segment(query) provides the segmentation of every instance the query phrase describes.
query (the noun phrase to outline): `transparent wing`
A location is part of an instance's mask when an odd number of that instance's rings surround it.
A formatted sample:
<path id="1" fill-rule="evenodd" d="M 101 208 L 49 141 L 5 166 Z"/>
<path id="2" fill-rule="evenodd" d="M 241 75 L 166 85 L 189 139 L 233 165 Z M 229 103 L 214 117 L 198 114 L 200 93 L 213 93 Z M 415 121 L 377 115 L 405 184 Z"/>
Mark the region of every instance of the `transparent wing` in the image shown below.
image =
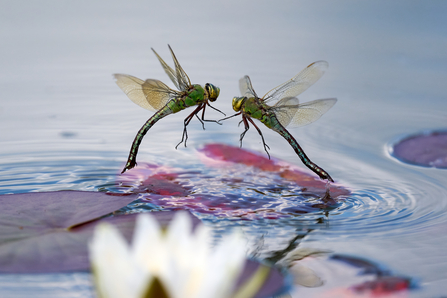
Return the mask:
<path id="1" fill-rule="evenodd" d="M 160 110 L 171 99 L 178 95 L 177 91 L 171 89 L 166 85 L 160 81 L 151 79 L 145 81 L 129 75 L 121 74 L 114 74 L 117 84 L 132 101 L 141 107 L 154 112 Z"/>
<path id="2" fill-rule="evenodd" d="M 254 97 L 258 97 L 257 96 L 252 86 L 250 78 L 247 75 L 245 76 L 239 80 L 239 85 L 240 91 L 242 96 L 244 96 L 248 98 Z"/>
<path id="3" fill-rule="evenodd" d="M 276 114 L 279 121 L 284 127 L 288 127 L 292 128 L 306 125 L 311 123 L 317 120 L 331 108 L 335 104 L 337 100 L 336 98 L 320 99 L 300 104 L 299 105 L 298 100 L 295 96 L 294 98 L 285 98 L 279 101 L 275 106 L 271 107 L 271 111 L 272 111 Z"/>
<path id="4" fill-rule="evenodd" d="M 189 86 L 191 86 L 191 83 L 189 78 L 186 73 L 181 66 L 178 61 L 170 45 L 168 45 L 169 49 L 170 49 L 171 53 L 175 66 L 176 70 L 177 80 L 179 84 L 179 90 L 183 91 L 188 89 Z"/>
<path id="5" fill-rule="evenodd" d="M 187 90 L 188 88 L 191 84 L 189 78 L 180 65 L 177 59 L 176 58 L 174 53 L 169 45 L 168 44 L 169 49 L 170 49 L 175 66 L 176 70 L 174 71 L 158 54 L 153 48 L 151 48 L 157 57 L 166 73 L 177 88 L 181 91 Z"/>
<path id="6" fill-rule="evenodd" d="M 294 77 L 288 81 L 274 88 L 265 94 L 262 99 L 263 99 L 265 103 L 269 103 L 271 105 L 284 98 L 293 97 L 297 96 L 306 90 L 322 77 L 324 73 L 328 67 L 328 63 L 325 61 L 316 61 L 308 66 Z"/>
<path id="7" fill-rule="evenodd" d="M 285 127 L 287 127 L 288 126 L 295 115 L 299 107 L 299 101 L 297 97 L 287 97 L 289 98 L 284 98 L 282 99 L 274 106 L 271 109 L 275 114 L 280 123 Z"/>

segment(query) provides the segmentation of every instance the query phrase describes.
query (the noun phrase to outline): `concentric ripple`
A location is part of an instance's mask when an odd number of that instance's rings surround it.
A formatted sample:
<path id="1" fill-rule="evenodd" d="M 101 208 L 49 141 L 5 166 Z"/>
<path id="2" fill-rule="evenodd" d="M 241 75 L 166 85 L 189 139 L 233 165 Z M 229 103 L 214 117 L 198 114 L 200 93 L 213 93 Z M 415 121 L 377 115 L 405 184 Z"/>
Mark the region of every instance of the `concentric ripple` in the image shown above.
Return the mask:
<path id="1" fill-rule="evenodd" d="M 394 176 L 387 170 L 356 161 L 345 162 L 346 171 L 353 174 L 344 178 L 351 181 L 350 192 L 334 198 L 332 202 L 322 201 L 324 192 L 310 191 L 294 182 L 283 178 L 280 173 L 261 170 L 255 167 L 230 162 L 224 167 L 217 168 L 203 164 L 194 154 L 188 157 L 196 160 L 195 164 L 190 162 L 183 168 L 180 161 L 172 161 L 172 167 L 154 166 L 168 169 L 169 175 L 159 171 L 146 182 L 147 177 L 141 177 L 129 183 L 119 183 L 118 172 L 123 163 L 116 161 L 120 153 L 76 152 L 40 153 L 31 158 L 26 158 L 21 155 L 8 155 L 8 161 L 4 160 L 0 173 L 0 194 L 68 189 L 120 192 L 128 192 L 140 187 L 145 187 L 146 191 L 141 191 L 140 199 L 129 205 L 123 212 L 134 213 L 155 210 L 171 210 L 188 209 L 217 228 L 230 228 L 236 226 L 244 226 L 252 234 L 279 229 L 278 236 L 292 231 L 312 229 L 329 236 L 352 237 L 362 235 L 390 235 L 414 232 L 443 221 L 442 214 L 447 213 L 446 188 L 435 181 L 419 175 L 408 178 Z M 360 180 L 359 166 L 372 177 L 368 180 Z"/>
<path id="2" fill-rule="evenodd" d="M 86 152 L 77 152 L 61 152 L 33 153 L 32 157 L 20 155 L 11 154 L 2 158 L 2 166 L 0 169 L 0 194 L 16 193 L 38 191 L 75 190 L 105 190 L 109 187 L 114 187 L 118 166 L 122 164 L 117 162 L 110 157 L 110 153 Z"/>

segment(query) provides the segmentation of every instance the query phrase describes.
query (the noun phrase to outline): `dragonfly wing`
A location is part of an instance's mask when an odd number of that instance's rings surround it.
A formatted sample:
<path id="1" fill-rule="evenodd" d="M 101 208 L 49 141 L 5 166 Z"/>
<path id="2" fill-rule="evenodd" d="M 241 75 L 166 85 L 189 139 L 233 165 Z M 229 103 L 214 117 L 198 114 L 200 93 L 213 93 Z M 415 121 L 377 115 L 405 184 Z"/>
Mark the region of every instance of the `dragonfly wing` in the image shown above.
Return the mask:
<path id="1" fill-rule="evenodd" d="M 168 45 L 169 49 L 170 49 L 173 60 L 175 65 L 177 81 L 179 86 L 178 85 L 179 90 L 183 91 L 188 89 L 191 84 L 190 80 L 186 73 L 181 66 L 176 57 L 170 45 Z"/>
<path id="2" fill-rule="evenodd" d="M 245 76 L 239 80 L 239 86 L 242 97 L 243 96 L 248 98 L 257 97 L 257 96 L 252 86 L 250 78 L 247 75 Z"/>
<path id="3" fill-rule="evenodd" d="M 176 58 L 174 53 L 169 45 L 168 46 L 171 52 L 175 65 L 175 71 L 163 60 L 153 48 L 151 48 L 157 57 L 166 73 L 174 84 L 178 89 L 178 90 L 183 91 L 187 90 L 188 88 L 191 84 L 189 78 L 180 65 L 177 59 Z"/>
<path id="4" fill-rule="evenodd" d="M 153 52 L 154 52 L 162 66 L 166 73 L 174 84 L 179 90 L 181 90 L 177 78 L 176 72 L 163 60 L 153 48 L 151 48 Z"/>
<path id="5" fill-rule="evenodd" d="M 178 95 L 177 91 L 171 89 L 160 81 L 151 79 L 145 81 L 129 75 L 121 74 L 114 74 L 117 84 L 132 101 L 141 107 L 154 112 L 162 108 L 169 100 Z"/>
<path id="6" fill-rule="evenodd" d="M 286 105 L 280 105 L 282 106 L 275 105 L 272 109 L 276 114 L 280 123 L 285 127 L 287 126 L 291 128 L 303 126 L 311 123 L 317 120 L 324 114 L 336 103 L 337 99 L 335 98 L 330 98 L 326 99 L 320 99 L 293 106 L 288 104 L 292 103 L 291 99 Z"/>
<path id="7" fill-rule="evenodd" d="M 277 102 L 277 104 L 270 109 L 275 112 L 275 114 L 280 123 L 285 127 L 287 127 L 288 126 L 295 115 L 299 107 L 299 101 L 297 97 L 287 97 L 289 98 L 284 98 Z"/>
<path id="8" fill-rule="evenodd" d="M 297 96 L 306 90 L 322 77 L 328 67 L 328 63 L 325 61 L 316 61 L 308 66 L 294 77 L 288 81 L 274 88 L 265 94 L 263 97 L 264 102 L 271 105 L 284 98 L 293 97 Z"/>

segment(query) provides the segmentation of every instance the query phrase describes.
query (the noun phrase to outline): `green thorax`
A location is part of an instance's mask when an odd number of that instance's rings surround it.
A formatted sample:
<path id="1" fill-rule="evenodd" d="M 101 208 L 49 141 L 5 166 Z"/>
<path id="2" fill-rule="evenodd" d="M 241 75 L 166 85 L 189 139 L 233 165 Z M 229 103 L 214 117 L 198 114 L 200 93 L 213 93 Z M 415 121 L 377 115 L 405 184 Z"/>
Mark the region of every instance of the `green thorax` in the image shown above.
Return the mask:
<path id="1" fill-rule="evenodd" d="M 251 97 L 253 98 L 247 98 L 244 103 L 242 109 L 243 113 L 251 117 L 259 120 L 263 123 L 269 128 L 275 128 L 279 123 L 274 113 L 269 111 L 269 107 L 257 98 Z"/>
<path id="2" fill-rule="evenodd" d="M 205 100 L 205 92 L 202 86 L 196 84 L 192 86 L 192 88 L 186 91 L 179 97 L 172 99 L 167 105 L 173 113 L 179 112 L 180 111 L 188 107 L 197 105 L 204 102 Z"/>

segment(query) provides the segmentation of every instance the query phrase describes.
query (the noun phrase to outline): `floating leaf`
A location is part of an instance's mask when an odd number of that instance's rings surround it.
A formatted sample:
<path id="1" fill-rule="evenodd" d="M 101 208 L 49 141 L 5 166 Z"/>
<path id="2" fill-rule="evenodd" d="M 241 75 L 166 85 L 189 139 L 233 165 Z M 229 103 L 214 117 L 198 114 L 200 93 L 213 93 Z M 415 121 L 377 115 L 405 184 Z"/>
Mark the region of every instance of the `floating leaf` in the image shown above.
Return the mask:
<path id="1" fill-rule="evenodd" d="M 447 168 L 447 132 L 432 132 L 419 135 L 411 136 L 401 141 L 394 145 L 392 155 L 403 162 L 422 166 L 440 168 Z"/>
<path id="2" fill-rule="evenodd" d="M 412 289 L 411 279 L 405 277 L 397 276 L 383 276 L 371 281 L 367 281 L 359 285 L 353 286 L 352 289 L 356 292 L 363 293 L 368 292 L 378 296 L 385 295 L 402 291 Z"/>
<path id="3" fill-rule="evenodd" d="M 332 208 L 337 205 L 336 198 L 350 194 L 349 190 L 337 185 L 330 185 L 330 196 L 326 196 L 326 183 L 313 175 L 300 171 L 297 167 L 275 158 L 269 159 L 261 155 L 240 148 L 222 144 L 208 144 L 199 150 L 202 161 L 207 165 L 218 170 L 210 173 L 194 173 L 190 175 L 180 175 L 172 181 L 184 188 L 188 185 L 188 194 L 183 193 L 179 196 L 149 195 L 143 195 L 143 200 L 162 207 L 168 210 L 176 210 L 185 209 L 206 214 L 210 214 L 221 217 L 252 219 L 262 218 L 267 219 L 273 219 L 288 216 L 293 216 Z M 192 178 L 194 182 L 190 187 Z"/>
<path id="4" fill-rule="evenodd" d="M 151 209 L 154 205 L 164 210 L 187 210 L 219 217 L 253 219 L 274 219 L 327 210 L 337 206 L 337 201 L 351 192 L 342 186 L 331 184 L 329 197 L 326 193 L 326 183 L 313 174 L 305 173 L 295 166 L 275 158 L 269 159 L 260 154 L 224 144 L 208 144 L 199 150 L 200 159 L 209 167 L 193 172 L 189 170 L 140 163 L 138 167 L 127 172 L 119 177 L 118 185 L 129 191 L 142 194 L 137 202 L 139 204 L 150 203 Z"/>
<path id="5" fill-rule="evenodd" d="M 72 270 L 81 270 L 89 268 L 86 244 L 92 233 L 92 228 L 96 223 L 91 221 L 125 206 L 137 197 L 133 195 L 110 195 L 98 192 L 70 191 L 59 191 L 55 192 L 42 192 L 6 195 L 0 196 L 0 204 L 2 208 L 2 214 L 0 220 L 0 272 L 52 272 Z M 104 219 L 115 223 L 124 231 L 133 230 L 133 218 L 116 217 Z"/>
<path id="6" fill-rule="evenodd" d="M 276 172 L 281 177 L 287 180 L 292 181 L 303 187 L 308 191 L 320 194 L 324 194 L 326 191 L 326 183 L 313 174 L 309 174 L 301 171 L 296 167 L 278 159 L 274 158 L 269 159 L 261 155 L 236 147 L 223 144 L 209 144 L 198 150 L 205 156 L 213 161 L 228 162 L 243 164 L 257 168 L 263 171 L 272 172 Z M 332 197 L 337 197 L 343 195 L 348 195 L 349 191 L 342 187 L 331 185 L 331 193 Z M 218 163 L 214 162 L 207 162 L 209 165 L 218 166 Z"/>
<path id="7" fill-rule="evenodd" d="M 96 225 L 102 222 L 107 222 L 116 226 L 129 242 L 134 232 L 135 221 L 137 214 L 97 218 L 120 208 L 135 200 L 136 195 L 109 194 L 96 192 L 72 191 L 59 191 L 57 192 L 44 192 L 9 195 L 0 195 L 0 203 L 2 207 L 2 216 L 0 220 L 0 273 L 41 273 L 86 270 L 90 270 L 87 245 L 91 238 Z M 261 297 L 284 290 L 286 286 L 283 275 L 276 269 L 272 268 L 270 273 L 261 289 L 255 297 Z M 239 279 L 241 284 L 251 276 L 260 265 L 253 261 L 247 261 Z M 175 212 L 151 212 L 162 226 L 166 226 L 173 217 Z M 194 228 L 201 221 L 191 215 Z"/>
<path id="8" fill-rule="evenodd" d="M 369 292 L 375 295 L 383 295 L 410 289 L 414 287 L 410 278 L 402 276 L 394 275 L 391 270 L 382 265 L 366 259 L 353 256 L 336 254 L 330 257 L 330 259 L 340 261 L 361 270 L 358 274 L 361 275 L 374 275 L 376 279 L 363 282 L 349 288 L 359 293 Z"/>
<path id="9" fill-rule="evenodd" d="M 157 195 L 174 196 L 187 196 L 190 192 L 188 188 L 181 185 L 175 179 L 179 176 L 180 170 L 167 167 L 141 163 L 138 167 L 126 172 L 118 177 L 118 183 L 122 189 L 123 188 L 130 189 L 131 192 L 136 193 L 148 193 Z"/>

